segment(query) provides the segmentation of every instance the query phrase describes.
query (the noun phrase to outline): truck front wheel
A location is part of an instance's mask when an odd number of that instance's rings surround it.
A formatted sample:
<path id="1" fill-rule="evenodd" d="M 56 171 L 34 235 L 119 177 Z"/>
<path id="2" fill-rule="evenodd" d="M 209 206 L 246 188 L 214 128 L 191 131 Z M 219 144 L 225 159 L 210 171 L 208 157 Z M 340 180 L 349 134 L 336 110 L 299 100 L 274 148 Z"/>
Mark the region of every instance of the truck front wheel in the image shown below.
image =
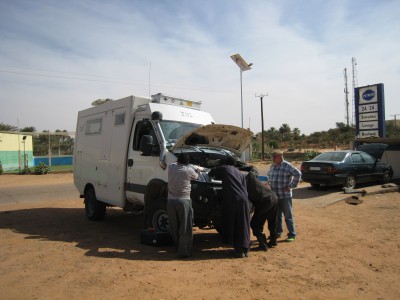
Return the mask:
<path id="1" fill-rule="evenodd" d="M 169 226 L 167 208 L 167 200 L 162 198 L 158 198 L 160 199 L 153 200 L 148 203 L 145 204 L 146 219 L 147 219 L 148 226 L 153 228 L 158 232 L 168 232 L 169 230 Z"/>
<path id="2" fill-rule="evenodd" d="M 87 218 L 91 220 L 101 220 L 104 218 L 106 211 L 106 204 L 102 202 L 97 200 L 96 195 L 94 189 L 91 187 L 86 190 L 84 195 L 85 203 L 85 210 Z"/>

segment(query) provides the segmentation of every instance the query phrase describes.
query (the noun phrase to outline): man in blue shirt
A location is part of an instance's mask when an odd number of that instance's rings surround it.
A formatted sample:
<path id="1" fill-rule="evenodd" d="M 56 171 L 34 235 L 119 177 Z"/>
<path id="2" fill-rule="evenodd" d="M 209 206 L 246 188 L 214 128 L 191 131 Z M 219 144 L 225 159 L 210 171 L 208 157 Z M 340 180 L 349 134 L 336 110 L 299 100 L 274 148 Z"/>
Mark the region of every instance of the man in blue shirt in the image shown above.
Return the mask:
<path id="1" fill-rule="evenodd" d="M 292 206 L 292 189 L 296 187 L 301 178 L 301 172 L 291 164 L 283 159 L 283 152 L 279 151 L 275 151 L 272 153 L 273 163 L 268 172 L 268 180 L 271 188 L 278 197 L 278 220 L 276 230 L 277 237 L 281 237 L 283 231 L 282 224 L 282 215 L 284 215 L 286 224 L 288 231 L 288 235 L 286 241 L 290 242 L 295 240 L 296 236 L 295 226 L 293 217 Z"/>

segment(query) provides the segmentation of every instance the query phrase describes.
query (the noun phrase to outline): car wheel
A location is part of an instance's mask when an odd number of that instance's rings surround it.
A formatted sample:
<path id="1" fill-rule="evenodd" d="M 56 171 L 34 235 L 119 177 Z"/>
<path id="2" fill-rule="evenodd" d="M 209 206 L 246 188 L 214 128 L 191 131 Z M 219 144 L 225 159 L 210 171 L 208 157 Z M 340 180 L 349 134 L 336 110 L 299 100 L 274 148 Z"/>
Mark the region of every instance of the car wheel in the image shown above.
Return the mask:
<path id="1" fill-rule="evenodd" d="M 155 231 L 160 232 L 168 232 L 169 230 L 169 226 L 167 208 L 167 200 L 165 199 L 160 198 L 155 200 L 154 200 L 145 205 L 145 209 L 147 222 L 147 226 L 149 226 L 155 229 Z"/>
<path id="2" fill-rule="evenodd" d="M 345 184 L 344 182 L 343 187 L 348 188 L 354 189 L 356 185 L 356 180 L 354 176 L 353 175 L 349 175 L 346 179 Z"/>
<path id="3" fill-rule="evenodd" d="M 386 170 L 383 174 L 381 182 L 384 183 L 389 183 L 391 179 L 391 174 L 389 170 Z"/>
<path id="4" fill-rule="evenodd" d="M 311 187 L 315 188 L 319 188 L 321 186 L 319 185 L 321 184 L 311 183 Z"/>
<path id="5" fill-rule="evenodd" d="M 89 188 L 85 191 L 84 195 L 85 203 L 85 210 L 87 218 L 91 220 L 102 220 L 104 217 L 106 213 L 106 204 L 102 202 L 97 200 L 95 192 L 93 188 Z"/>

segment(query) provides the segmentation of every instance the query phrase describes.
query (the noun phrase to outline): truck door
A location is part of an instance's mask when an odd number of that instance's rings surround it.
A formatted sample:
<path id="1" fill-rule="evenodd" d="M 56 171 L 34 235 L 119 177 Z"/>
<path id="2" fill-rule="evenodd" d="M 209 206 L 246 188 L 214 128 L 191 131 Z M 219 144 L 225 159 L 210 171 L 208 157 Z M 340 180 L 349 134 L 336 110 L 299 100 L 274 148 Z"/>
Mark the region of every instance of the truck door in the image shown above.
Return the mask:
<path id="1" fill-rule="evenodd" d="M 143 205 L 144 203 L 144 195 L 147 184 L 154 176 L 157 168 L 159 168 L 159 151 L 160 151 L 154 129 L 152 123 L 147 119 L 137 117 L 134 123 L 130 140 L 128 153 L 127 166 L 127 174 L 126 178 L 127 182 L 126 187 L 126 195 L 128 200 Z M 151 155 L 144 157 L 140 151 L 140 142 L 143 135 L 149 135 L 153 137 L 153 151 Z"/>

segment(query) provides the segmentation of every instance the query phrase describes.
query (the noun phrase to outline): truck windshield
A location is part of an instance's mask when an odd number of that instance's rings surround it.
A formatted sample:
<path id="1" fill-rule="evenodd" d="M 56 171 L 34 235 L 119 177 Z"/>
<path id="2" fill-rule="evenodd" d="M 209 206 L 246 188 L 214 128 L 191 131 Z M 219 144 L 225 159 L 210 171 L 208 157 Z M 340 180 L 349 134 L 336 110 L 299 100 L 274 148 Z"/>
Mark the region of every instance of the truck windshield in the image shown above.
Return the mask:
<path id="1" fill-rule="evenodd" d="M 194 129 L 204 126 L 200 124 L 187 123 L 174 121 L 167 121 L 161 120 L 160 125 L 167 143 L 167 147 L 171 147 L 183 136 Z"/>

